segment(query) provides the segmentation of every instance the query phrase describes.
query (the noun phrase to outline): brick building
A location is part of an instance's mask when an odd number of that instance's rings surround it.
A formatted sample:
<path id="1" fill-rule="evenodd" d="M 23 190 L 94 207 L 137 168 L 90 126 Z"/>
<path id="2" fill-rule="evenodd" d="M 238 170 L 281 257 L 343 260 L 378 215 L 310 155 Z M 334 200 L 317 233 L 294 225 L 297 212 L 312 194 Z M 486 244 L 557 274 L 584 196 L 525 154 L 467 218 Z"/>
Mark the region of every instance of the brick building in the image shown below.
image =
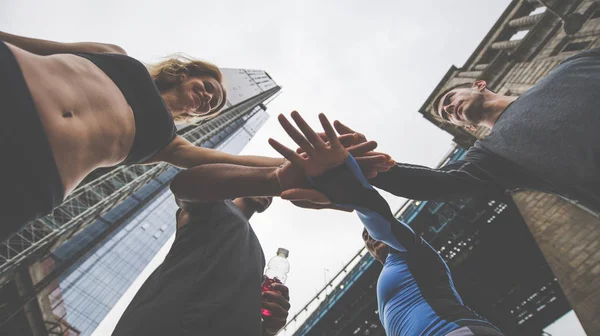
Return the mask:
<path id="1" fill-rule="evenodd" d="M 490 89 L 506 95 L 519 95 L 524 92 L 563 60 L 583 50 L 600 47 L 600 3 L 589 0 L 513 0 L 470 57 L 462 67 L 451 67 L 419 110 L 423 116 L 438 127 L 454 136 L 454 141 L 461 146 L 470 147 L 476 139 L 485 135 L 488 129 L 480 128 L 473 132 L 443 122 L 432 109 L 432 103 L 436 96 L 447 88 L 457 84 L 472 82 L 478 79 L 486 80 Z M 600 284 L 598 280 L 600 273 L 600 219 L 597 213 L 557 196 L 530 192 L 521 192 L 513 195 L 514 200 L 539 245 L 588 335 L 600 335 Z"/>

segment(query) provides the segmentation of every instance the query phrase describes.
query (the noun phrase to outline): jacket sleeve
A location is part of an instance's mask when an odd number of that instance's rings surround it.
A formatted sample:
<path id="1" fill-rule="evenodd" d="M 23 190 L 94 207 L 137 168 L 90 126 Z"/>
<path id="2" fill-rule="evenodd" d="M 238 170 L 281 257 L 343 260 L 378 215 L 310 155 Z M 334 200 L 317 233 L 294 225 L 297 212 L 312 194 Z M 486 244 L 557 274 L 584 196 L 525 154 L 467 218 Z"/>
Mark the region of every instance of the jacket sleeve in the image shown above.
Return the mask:
<path id="1" fill-rule="evenodd" d="M 420 239 L 408 225 L 396 219 L 392 213 L 388 204 L 372 186 L 364 176 L 353 157 L 349 156 L 343 164 L 318 177 L 314 177 L 310 179 L 315 188 L 327 196 L 334 205 L 355 210 L 371 237 L 385 243 L 392 248 L 398 251 L 409 251 Z"/>
<path id="2" fill-rule="evenodd" d="M 493 176 L 483 168 L 489 166 L 492 161 L 488 154 L 473 147 L 462 160 L 456 161 L 437 169 L 416 165 L 399 163 L 387 172 L 381 173 L 369 182 L 376 187 L 389 192 L 397 196 L 418 200 L 445 200 L 491 193 L 501 193 L 505 190 Z"/>

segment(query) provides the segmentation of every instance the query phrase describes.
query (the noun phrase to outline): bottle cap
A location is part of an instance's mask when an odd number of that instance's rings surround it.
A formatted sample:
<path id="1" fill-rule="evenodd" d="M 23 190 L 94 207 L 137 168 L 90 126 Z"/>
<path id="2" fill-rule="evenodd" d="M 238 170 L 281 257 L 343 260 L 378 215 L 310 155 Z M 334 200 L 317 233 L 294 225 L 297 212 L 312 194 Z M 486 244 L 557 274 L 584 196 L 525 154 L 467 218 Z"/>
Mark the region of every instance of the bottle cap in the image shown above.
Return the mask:
<path id="1" fill-rule="evenodd" d="M 289 251 L 287 249 L 283 248 L 278 248 L 277 252 L 278 256 L 279 254 L 283 254 L 286 258 L 289 256 Z"/>

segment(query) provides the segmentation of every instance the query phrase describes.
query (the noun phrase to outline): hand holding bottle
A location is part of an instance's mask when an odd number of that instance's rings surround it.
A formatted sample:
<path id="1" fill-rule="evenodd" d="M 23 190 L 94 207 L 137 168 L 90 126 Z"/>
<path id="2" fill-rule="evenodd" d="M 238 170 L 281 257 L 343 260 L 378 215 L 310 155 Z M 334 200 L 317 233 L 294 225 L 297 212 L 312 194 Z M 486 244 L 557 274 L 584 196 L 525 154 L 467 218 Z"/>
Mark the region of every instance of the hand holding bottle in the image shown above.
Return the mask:
<path id="1" fill-rule="evenodd" d="M 269 316 L 263 316 L 263 329 L 269 334 L 275 334 L 286 324 L 289 310 L 290 309 L 289 296 L 289 289 L 285 285 L 277 283 L 270 284 L 270 289 L 262 293 L 261 307 L 263 311 L 265 310 L 269 312 Z"/>
<path id="2" fill-rule="evenodd" d="M 289 263 L 287 259 L 289 252 L 287 249 L 279 248 L 276 256 L 271 259 L 268 264 L 263 279 L 262 288 L 261 313 L 263 320 L 263 326 L 266 332 L 270 334 L 274 334 L 285 325 L 290 307 L 289 300 L 289 291 L 287 287 L 283 285 L 287 279 L 287 275 L 290 269 Z"/>

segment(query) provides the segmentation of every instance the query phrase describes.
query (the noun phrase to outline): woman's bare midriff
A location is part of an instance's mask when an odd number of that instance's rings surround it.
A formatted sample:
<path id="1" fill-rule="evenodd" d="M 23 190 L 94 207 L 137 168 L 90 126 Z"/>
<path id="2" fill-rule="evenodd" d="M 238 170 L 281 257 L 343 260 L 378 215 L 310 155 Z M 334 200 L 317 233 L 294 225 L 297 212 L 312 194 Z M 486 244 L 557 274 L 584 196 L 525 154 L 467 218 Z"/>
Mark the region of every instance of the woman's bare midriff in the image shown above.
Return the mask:
<path id="1" fill-rule="evenodd" d="M 60 54 L 48 56 L 38 56 L 8 44 L 17 59 L 29 88 L 47 136 L 63 185 L 66 197 L 91 172 L 97 168 L 117 165 L 126 158 L 132 146 L 135 134 L 135 125 L 133 113 L 125 98 L 119 89 L 110 78 L 90 61 L 75 55 L 67 54 Z M 8 113 L 20 113 L 20 111 L 11 111 Z"/>

